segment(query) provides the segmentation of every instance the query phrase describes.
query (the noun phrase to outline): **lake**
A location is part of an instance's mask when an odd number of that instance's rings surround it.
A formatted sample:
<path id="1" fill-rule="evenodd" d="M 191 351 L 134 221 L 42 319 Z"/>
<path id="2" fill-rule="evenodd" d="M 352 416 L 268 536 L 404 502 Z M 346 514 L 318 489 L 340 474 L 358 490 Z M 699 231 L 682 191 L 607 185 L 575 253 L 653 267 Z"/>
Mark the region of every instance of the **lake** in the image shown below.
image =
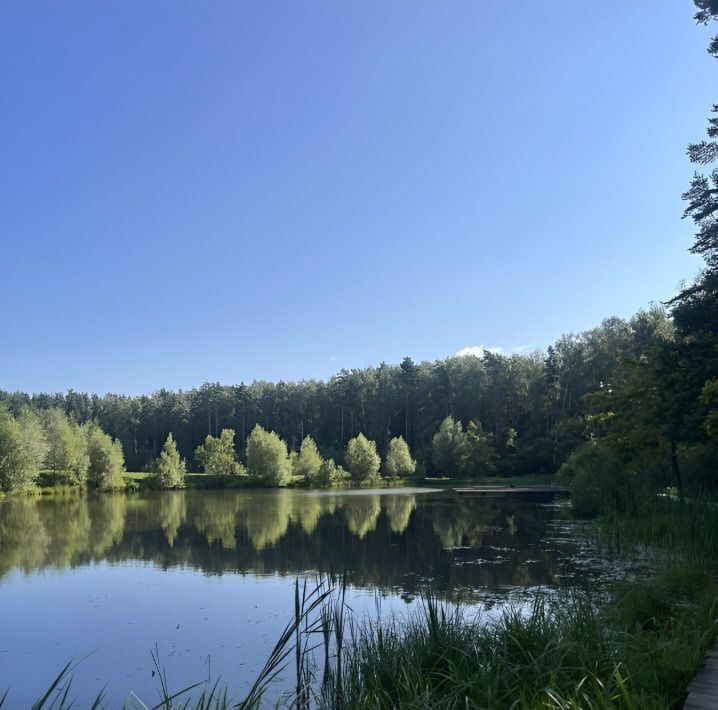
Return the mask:
<path id="1" fill-rule="evenodd" d="M 508 604 L 526 604 L 539 589 L 603 583 L 617 574 L 615 564 L 601 558 L 578 534 L 564 503 L 509 498 L 459 499 L 451 492 L 419 488 L 338 492 L 274 490 L 193 491 L 91 495 L 62 499 L 9 499 L 0 502 L 0 695 L 9 686 L 8 707 L 29 707 L 71 658 L 79 662 L 72 688 L 81 701 L 87 701 L 105 686 L 110 704 L 117 707 L 132 691 L 150 707 L 160 699 L 150 651 L 156 649 L 173 690 L 210 677 L 225 680 L 238 700 L 248 688 L 293 612 L 295 578 L 315 581 L 320 575 L 347 574 L 349 606 L 359 615 L 401 613 L 418 603 L 419 594 L 428 589 L 454 602 L 464 602 L 490 616 Z"/>

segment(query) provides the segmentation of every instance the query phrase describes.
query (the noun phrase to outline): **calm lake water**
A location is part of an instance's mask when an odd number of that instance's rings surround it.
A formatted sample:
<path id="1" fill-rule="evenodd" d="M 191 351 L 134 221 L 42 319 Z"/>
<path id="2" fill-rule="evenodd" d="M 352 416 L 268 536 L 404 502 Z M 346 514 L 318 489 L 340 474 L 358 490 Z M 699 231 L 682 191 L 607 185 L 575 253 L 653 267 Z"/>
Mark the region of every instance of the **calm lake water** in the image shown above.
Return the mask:
<path id="1" fill-rule="evenodd" d="M 349 605 L 359 614 L 376 614 L 378 598 L 383 615 L 406 611 L 427 588 L 451 600 L 469 602 L 490 616 L 507 603 L 524 604 L 541 588 L 601 583 L 610 578 L 616 569 L 578 538 L 565 505 L 517 499 L 458 499 L 450 492 L 416 488 L 336 493 L 295 491 L 198 491 L 100 495 L 60 500 L 7 500 L 0 502 L 0 694 L 9 686 L 8 708 L 28 708 L 70 659 L 80 660 L 73 686 L 79 699 L 85 701 L 106 686 L 110 705 L 115 708 L 133 691 L 149 706 L 159 699 L 150 650 L 157 648 L 171 687 L 176 690 L 208 677 L 224 679 L 238 700 L 253 680 L 293 612 L 294 580 L 347 573 Z"/>

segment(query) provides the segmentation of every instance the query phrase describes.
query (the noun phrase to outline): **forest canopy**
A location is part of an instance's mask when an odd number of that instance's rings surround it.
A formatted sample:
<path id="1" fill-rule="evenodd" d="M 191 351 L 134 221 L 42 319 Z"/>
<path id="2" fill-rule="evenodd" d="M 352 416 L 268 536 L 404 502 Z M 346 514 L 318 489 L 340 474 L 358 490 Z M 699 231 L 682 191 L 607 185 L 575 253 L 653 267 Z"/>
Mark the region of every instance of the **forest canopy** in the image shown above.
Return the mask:
<path id="1" fill-rule="evenodd" d="M 79 425 L 94 421 L 112 439 L 120 441 L 128 470 L 149 470 L 171 433 L 180 457 L 188 462 L 188 470 L 213 469 L 213 461 L 227 459 L 226 469 L 236 466 L 231 449 L 233 440 L 237 460 L 246 460 L 246 443 L 256 426 L 275 434 L 293 451 L 299 452 L 309 436 L 300 461 L 317 476 L 319 455 L 343 462 L 347 443 L 360 434 L 375 443 L 382 458 L 389 450 L 391 441 L 400 437 L 409 447 L 408 472 L 416 458 L 418 473 L 462 475 L 553 473 L 580 444 L 598 435 L 603 424 L 600 398 L 634 385 L 636 366 L 661 348 L 676 345 L 675 324 L 661 308 L 652 308 L 626 320 L 612 317 L 593 330 L 563 336 L 544 353 L 508 356 L 486 352 L 483 357 L 457 356 L 438 361 L 416 363 L 408 357 L 400 364 L 342 371 L 328 380 L 227 385 L 209 382 L 194 390 L 174 392 L 165 390 L 137 397 L 110 394 L 103 396 L 74 392 L 51 394 L 0 393 L 0 400 L 12 414 L 61 410 Z M 452 443 L 447 445 L 448 427 L 452 427 Z M 286 478 L 285 462 L 280 477 Z"/>

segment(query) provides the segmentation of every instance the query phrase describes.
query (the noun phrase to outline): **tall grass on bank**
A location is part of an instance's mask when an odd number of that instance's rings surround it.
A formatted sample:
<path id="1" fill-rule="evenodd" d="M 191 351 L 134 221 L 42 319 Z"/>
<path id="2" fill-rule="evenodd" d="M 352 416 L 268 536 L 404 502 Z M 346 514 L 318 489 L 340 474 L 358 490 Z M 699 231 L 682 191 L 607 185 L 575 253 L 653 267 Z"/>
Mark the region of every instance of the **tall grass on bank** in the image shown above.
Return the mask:
<path id="1" fill-rule="evenodd" d="M 694 497 L 683 502 L 667 495 L 659 496 L 648 496 L 637 502 L 628 510 L 621 513 L 613 512 L 605 514 L 598 522 L 599 539 L 605 543 L 612 552 L 625 553 L 625 545 L 638 545 L 668 558 L 673 557 L 707 563 L 718 568 L 718 499 L 713 495 L 699 493 Z"/>
<path id="2" fill-rule="evenodd" d="M 665 575 L 642 589 L 631 587 L 618 590 L 612 604 L 598 608 L 586 597 L 562 598 L 538 597 L 530 610 L 509 609 L 496 622 L 470 621 L 459 611 L 427 598 L 421 610 L 410 617 L 381 626 L 360 624 L 354 628 L 353 639 L 344 652 L 342 677 L 343 695 L 341 704 L 321 693 L 316 707 L 377 708 L 668 708 L 680 706 L 687 685 L 698 669 L 704 652 L 711 645 L 718 630 L 718 611 L 712 579 L 700 570 L 682 570 Z"/>

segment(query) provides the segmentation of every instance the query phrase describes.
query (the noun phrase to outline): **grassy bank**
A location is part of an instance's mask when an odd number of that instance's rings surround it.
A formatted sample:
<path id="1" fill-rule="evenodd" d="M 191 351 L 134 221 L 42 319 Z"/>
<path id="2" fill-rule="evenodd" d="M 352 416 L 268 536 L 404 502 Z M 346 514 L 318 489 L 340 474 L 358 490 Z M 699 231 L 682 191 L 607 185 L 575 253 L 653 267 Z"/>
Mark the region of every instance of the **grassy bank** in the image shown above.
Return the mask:
<path id="1" fill-rule="evenodd" d="M 471 478 L 430 477 L 388 478 L 380 477 L 361 483 L 357 483 L 349 480 L 339 485 L 332 486 L 331 490 L 341 490 L 355 488 L 392 488 L 410 485 L 419 485 L 449 489 L 461 486 L 509 486 L 555 485 L 556 479 L 554 475 L 545 474 L 510 477 L 490 476 Z M 185 488 L 194 490 L 253 489 L 270 489 L 275 488 L 251 476 L 217 475 L 197 472 L 185 474 Z M 40 472 L 37 484 L 11 493 L 0 491 L 0 499 L 9 496 L 71 496 L 83 493 L 86 487 L 67 484 L 64 473 L 44 470 Z M 153 474 L 148 472 L 125 472 L 123 475 L 126 491 L 150 490 L 154 488 Z M 306 483 L 302 478 L 298 477 L 288 483 L 288 488 L 306 488 Z M 107 490 L 116 492 L 115 488 Z"/>
<path id="2" fill-rule="evenodd" d="M 508 610 L 496 623 L 467 622 L 460 616 L 429 602 L 422 613 L 403 623 L 390 625 L 379 633 L 369 625 L 361 628 L 344 662 L 342 689 L 346 707 L 510 708 L 514 707 L 605 708 L 667 708 L 680 706 L 688 682 L 698 670 L 702 656 L 715 637 L 718 615 L 714 602 L 716 590 L 710 578 L 699 570 L 674 570 L 649 585 L 618 590 L 612 603 L 597 608 L 587 599 L 537 600 L 529 615 Z M 322 697 L 321 707 L 336 707 L 338 697 Z"/>

